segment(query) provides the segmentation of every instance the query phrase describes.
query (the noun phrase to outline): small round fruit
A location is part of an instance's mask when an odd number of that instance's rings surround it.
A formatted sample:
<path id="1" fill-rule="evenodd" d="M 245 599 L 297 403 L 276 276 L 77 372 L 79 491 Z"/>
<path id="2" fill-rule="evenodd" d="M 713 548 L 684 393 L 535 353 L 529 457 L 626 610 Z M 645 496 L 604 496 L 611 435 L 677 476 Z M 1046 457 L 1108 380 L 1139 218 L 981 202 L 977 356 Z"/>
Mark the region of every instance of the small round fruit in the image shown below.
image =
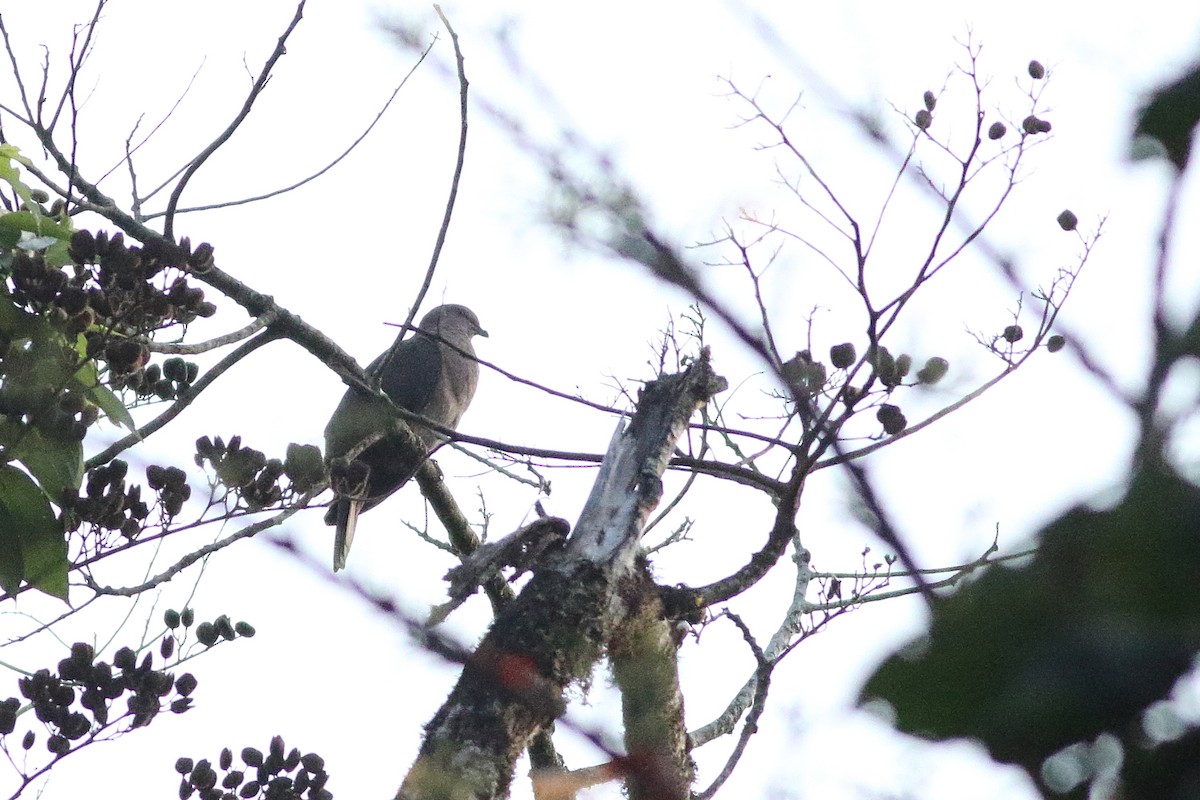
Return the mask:
<path id="1" fill-rule="evenodd" d="M 950 365 L 946 359 L 939 357 L 932 357 L 926 361 L 923 368 L 919 370 L 916 377 L 920 383 L 928 385 L 934 384 L 941 380 L 947 373 Z"/>
<path id="2" fill-rule="evenodd" d="M 844 343 L 835 345 L 830 348 L 830 357 L 832 365 L 838 369 L 845 369 L 852 365 L 856 359 L 856 351 L 853 343 Z"/>
<path id="3" fill-rule="evenodd" d="M 899 407 L 891 404 L 885 404 L 880 406 L 877 412 L 877 419 L 882 425 L 886 434 L 895 435 L 903 431 L 907 425 L 907 421 Z"/>

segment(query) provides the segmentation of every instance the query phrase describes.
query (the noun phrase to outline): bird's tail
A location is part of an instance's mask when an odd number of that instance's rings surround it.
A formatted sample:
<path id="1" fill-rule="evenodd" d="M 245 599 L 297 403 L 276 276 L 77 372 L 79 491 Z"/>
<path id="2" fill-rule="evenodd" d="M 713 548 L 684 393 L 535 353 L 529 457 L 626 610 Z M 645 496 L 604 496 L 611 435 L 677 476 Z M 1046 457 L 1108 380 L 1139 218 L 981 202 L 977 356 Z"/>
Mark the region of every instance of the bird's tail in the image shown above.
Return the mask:
<path id="1" fill-rule="evenodd" d="M 335 572 L 344 568 L 353 539 L 359 512 L 361 508 L 361 501 L 348 498 L 339 498 L 336 510 L 336 529 L 334 546 L 333 567 Z"/>

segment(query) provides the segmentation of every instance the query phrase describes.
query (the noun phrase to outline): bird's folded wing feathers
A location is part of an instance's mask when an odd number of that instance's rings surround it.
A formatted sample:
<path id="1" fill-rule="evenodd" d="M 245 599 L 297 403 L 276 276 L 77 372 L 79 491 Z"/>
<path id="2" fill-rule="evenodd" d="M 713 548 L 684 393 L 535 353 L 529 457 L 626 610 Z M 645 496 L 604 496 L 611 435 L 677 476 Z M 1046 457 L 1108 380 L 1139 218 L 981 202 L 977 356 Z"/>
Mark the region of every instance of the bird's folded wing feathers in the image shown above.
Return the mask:
<path id="1" fill-rule="evenodd" d="M 418 334 L 398 345 L 392 358 L 387 364 L 386 372 L 380 376 L 380 385 L 383 391 L 400 407 L 421 415 L 434 395 L 442 376 L 443 358 L 437 343 L 427 337 Z M 387 351 L 368 365 L 368 373 L 375 376 L 387 357 Z"/>

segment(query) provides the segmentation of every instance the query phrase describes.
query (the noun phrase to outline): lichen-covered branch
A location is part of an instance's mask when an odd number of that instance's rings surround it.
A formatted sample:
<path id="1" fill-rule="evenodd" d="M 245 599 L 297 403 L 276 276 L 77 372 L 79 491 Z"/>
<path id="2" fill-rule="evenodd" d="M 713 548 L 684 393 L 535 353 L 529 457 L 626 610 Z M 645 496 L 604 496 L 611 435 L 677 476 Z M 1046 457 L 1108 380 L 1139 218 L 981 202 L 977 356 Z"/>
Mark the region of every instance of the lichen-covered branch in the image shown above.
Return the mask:
<path id="1" fill-rule="evenodd" d="M 501 798 L 509 795 L 517 757 L 534 735 L 563 712 L 565 688 L 587 677 L 616 632 L 641 610 L 630 606 L 627 592 L 636 584 L 635 557 L 642 528 L 661 495 L 661 478 L 676 443 L 692 414 L 726 386 L 725 380 L 714 374 L 705 350 L 684 372 L 658 379 L 645 387 L 632 421 L 615 433 L 590 497 L 563 554 L 544 564 L 514 601 L 500 615 L 468 663 L 446 703 L 426 727 L 426 737 L 418 757 L 396 796 L 403 800 L 430 798 Z M 642 771 L 637 779 L 654 782 L 656 797 L 665 783 Z"/>

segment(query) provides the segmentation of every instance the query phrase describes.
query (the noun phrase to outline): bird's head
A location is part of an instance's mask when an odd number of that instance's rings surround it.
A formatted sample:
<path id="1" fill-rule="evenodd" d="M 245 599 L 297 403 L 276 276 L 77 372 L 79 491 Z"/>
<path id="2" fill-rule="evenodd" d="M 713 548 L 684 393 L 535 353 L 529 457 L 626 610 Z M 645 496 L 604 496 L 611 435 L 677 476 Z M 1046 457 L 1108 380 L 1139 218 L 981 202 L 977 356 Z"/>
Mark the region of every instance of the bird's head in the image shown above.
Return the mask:
<path id="1" fill-rule="evenodd" d="M 443 304 L 432 309 L 421 319 L 420 329 L 446 340 L 468 340 L 475 335 L 488 337 L 488 333 L 481 326 L 477 316 L 471 309 L 459 304 Z"/>

